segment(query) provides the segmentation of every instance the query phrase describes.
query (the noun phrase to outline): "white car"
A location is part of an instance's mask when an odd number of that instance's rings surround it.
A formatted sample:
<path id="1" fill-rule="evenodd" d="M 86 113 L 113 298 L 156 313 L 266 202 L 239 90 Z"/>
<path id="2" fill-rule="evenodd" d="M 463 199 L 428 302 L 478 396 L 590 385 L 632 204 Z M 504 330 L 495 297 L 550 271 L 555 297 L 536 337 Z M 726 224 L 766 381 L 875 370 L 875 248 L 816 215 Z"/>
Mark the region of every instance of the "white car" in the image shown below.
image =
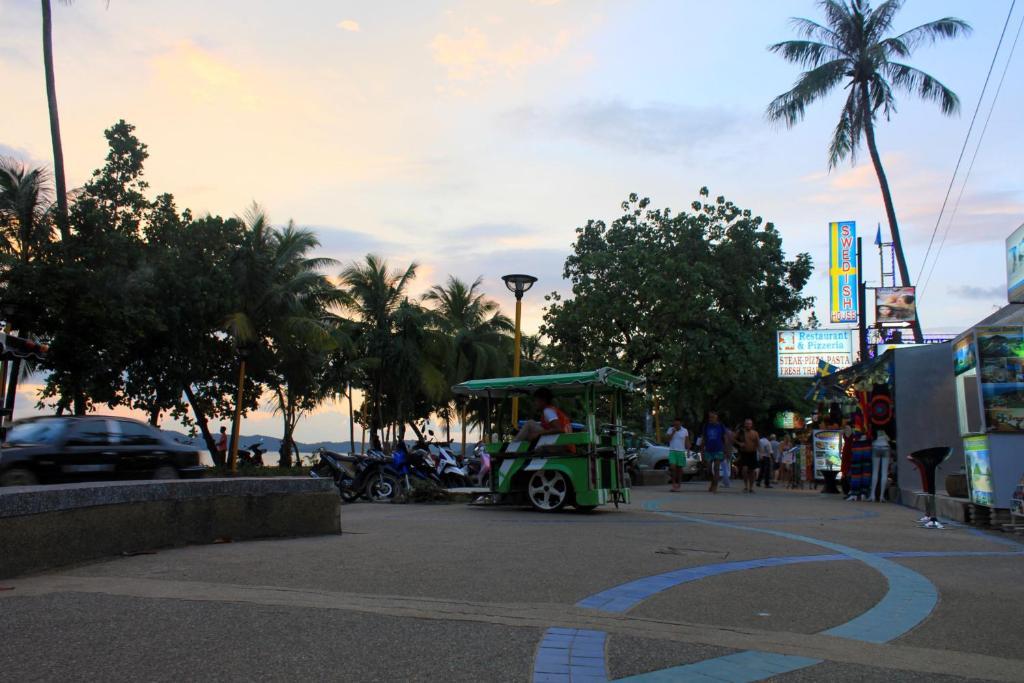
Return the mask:
<path id="1" fill-rule="evenodd" d="M 663 470 L 669 468 L 669 449 L 666 445 L 658 444 L 647 438 L 641 438 L 637 452 L 639 469 L 650 469 Z M 689 450 L 687 454 L 686 463 L 682 473 L 685 479 L 691 478 L 699 472 L 701 459 L 698 453 Z"/>

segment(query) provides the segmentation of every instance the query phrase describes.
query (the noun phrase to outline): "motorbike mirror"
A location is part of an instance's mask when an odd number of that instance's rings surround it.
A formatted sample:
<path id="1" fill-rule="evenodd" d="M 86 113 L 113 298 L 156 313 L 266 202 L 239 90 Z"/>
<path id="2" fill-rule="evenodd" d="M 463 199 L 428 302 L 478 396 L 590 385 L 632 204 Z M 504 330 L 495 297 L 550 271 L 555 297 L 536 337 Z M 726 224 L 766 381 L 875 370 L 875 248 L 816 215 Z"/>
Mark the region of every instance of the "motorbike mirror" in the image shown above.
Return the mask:
<path id="1" fill-rule="evenodd" d="M 428 430 L 428 434 L 431 436 L 434 436 L 434 431 L 432 430 Z"/>

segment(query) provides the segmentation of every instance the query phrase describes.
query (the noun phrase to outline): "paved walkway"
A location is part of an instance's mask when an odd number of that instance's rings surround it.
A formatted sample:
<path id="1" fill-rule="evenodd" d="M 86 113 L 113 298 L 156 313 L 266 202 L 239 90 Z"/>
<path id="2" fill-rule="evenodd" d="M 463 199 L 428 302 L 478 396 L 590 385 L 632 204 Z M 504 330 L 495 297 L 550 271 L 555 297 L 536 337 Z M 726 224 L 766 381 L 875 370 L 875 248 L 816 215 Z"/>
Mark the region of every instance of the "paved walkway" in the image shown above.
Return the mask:
<path id="1" fill-rule="evenodd" d="M 773 490 L 745 496 L 733 488 L 713 497 L 692 483 L 681 493 L 636 488 L 633 505 L 586 515 L 452 505 L 345 505 L 342 536 L 191 547 L 92 564 L 50 574 L 1 582 L 0 601 L 0 680 L 325 679 L 567 682 L 611 680 L 780 681 L 819 680 L 1019 681 L 1024 668 L 1020 613 L 1024 598 L 1024 543 L 964 527 L 935 531 L 918 528 L 915 511 L 888 504 L 849 503 L 813 492 Z"/>

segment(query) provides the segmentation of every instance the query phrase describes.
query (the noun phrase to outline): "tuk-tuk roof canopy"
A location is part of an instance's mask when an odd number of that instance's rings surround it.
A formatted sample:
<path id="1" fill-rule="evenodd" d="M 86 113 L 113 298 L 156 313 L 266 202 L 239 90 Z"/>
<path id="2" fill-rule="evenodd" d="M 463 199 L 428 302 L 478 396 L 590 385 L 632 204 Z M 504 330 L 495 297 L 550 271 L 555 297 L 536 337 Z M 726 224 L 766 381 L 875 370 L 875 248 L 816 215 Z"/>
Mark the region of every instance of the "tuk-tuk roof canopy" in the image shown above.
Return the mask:
<path id="1" fill-rule="evenodd" d="M 630 391 L 644 391 L 645 379 L 608 367 L 591 371 L 545 375 L 473 380 L 456 385 L 451 388 L 456 395 L 467 395 L 490 396 L 496 398 L 529 394 L 539 388 L 548 388 L 554 395 L 580 393 L 586 386 L 592 386 L 599 392 L 619 390 Z"/>

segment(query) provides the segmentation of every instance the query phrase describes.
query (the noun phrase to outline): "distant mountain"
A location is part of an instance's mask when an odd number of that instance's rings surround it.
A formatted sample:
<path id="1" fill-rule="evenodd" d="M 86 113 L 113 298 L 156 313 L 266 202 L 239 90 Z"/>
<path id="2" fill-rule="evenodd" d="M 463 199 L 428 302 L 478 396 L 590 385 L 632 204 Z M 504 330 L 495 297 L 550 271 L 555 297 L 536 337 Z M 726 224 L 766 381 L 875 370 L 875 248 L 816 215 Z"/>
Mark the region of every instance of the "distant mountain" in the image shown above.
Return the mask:
<path id="1" fill-rule="evenodd" d="M 339 452 L 352 452 L 352 441 L 322 441 L 312 443 L 296 442 L 299 452 L 304 454 L 311 453 L 319 448 L 324 448 L 328 450 Z M 245 449 L 254 443 L 261 442 L 269 455 L 278 453 L 280 449 L 281 439 L 277 437 L 256 434 L 258 435 L 241 435 L 239 439 L 239 447 Z M 205 450 L 205 444 L 201 435 L 191 437 L 181 432 L 173 430 L 162 430 L 176 440 Z M 359 445 L 355 444 L 355 450 L 358 451 Z"/>

